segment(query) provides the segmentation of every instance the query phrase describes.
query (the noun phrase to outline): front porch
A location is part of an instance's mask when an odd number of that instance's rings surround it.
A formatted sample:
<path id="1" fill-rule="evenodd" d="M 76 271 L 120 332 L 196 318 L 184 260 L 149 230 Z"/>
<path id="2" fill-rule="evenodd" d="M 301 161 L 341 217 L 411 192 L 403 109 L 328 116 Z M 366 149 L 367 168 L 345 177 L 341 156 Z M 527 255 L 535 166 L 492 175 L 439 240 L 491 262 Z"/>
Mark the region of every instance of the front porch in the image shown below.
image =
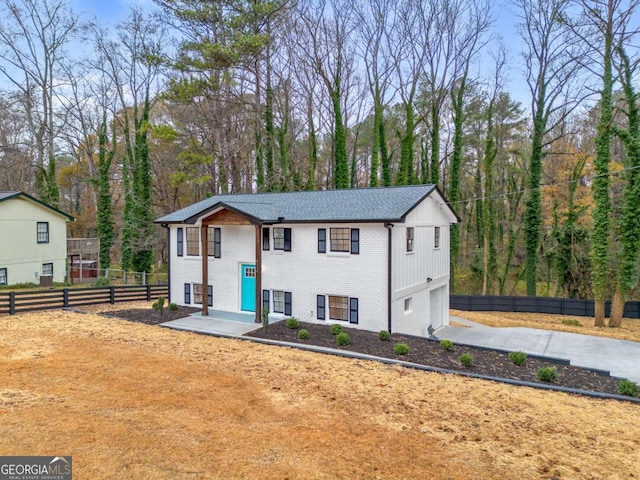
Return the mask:
<path id="1" fill-rule="evenodd" d="M 261 324 L 255 322 L 255 313 L 251 313 L 233 312 L 209 309 L 206 316 L 199 312 L 192 314 L 188 317 L 160 324 L 161 326 L 178 330 L 183 330 L 206 334 L 222 336 L 241 336 L 251 331 L 261 327 Z M 272 324 L 281 320 L 281 316 L 275 317 L 269 316 L 269 323 Z"/>

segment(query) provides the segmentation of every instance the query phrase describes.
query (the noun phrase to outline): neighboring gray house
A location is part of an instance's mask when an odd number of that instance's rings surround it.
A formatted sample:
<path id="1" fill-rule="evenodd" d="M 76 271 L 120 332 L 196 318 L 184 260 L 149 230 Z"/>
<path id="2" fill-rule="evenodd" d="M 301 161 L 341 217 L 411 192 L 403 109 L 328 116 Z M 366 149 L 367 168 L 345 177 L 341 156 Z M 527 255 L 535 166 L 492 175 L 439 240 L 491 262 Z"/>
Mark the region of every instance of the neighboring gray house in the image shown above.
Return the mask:
<path id="1" fill-rule="evenodd" d="M 258 322 L 262 309 L 268 309 L 271 316 L 294 316 L 305 322 L 345 323 L 352 327 L 375 331 L 386 330 L 424 336 L 430 324 L 435 328 L 448 324 L 449 290 L 449 230 L 459 219 L 434 185 L 325 191 L 223 195 L 213 197 L 155 220 L 168 228 L 170 301 L 183 305 L 202 305 L 203 313 L 208 314 L 210 308 L 221 311 L 254 313 Z"/>

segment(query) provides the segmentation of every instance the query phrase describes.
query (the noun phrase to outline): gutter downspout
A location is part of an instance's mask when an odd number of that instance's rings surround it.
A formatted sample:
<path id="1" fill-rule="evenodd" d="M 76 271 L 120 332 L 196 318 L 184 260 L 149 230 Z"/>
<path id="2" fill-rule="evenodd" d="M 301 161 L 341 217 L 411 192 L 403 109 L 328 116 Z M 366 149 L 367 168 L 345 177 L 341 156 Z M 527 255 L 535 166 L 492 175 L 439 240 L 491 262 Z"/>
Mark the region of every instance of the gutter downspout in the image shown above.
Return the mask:
<path id="1" fill-rule="evenodd" d="M 167 229 L 167 288 L 167 295 L 168 299 L 167 304 L 172 303 L 171 300 L 171 244 L 170 229 L 168 224 L 161 224 L 161 226 Z"/>
<path id="2" fill-rule="evenodd" d="M 394 226 L 392 223 L 388 222 L 384 224 L 384 225 L 388 232 L 387 264 L 387 307 L 388 325 L 388 329 L 389 333 L 392 333 L 392 229 Z"/>

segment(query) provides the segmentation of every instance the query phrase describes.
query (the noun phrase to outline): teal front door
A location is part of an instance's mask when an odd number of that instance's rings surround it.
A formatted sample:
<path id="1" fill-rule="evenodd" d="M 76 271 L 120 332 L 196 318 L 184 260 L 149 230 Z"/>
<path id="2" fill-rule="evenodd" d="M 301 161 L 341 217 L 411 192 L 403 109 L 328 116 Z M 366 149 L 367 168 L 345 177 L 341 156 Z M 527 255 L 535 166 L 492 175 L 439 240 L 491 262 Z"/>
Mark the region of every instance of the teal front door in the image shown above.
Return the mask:
<path id="1" fill-rule="evenodd" d="M 256 306 L 256 266 L 253 264 L 241 264 L 241 310 L 246 311 L 255 312 Z"/>

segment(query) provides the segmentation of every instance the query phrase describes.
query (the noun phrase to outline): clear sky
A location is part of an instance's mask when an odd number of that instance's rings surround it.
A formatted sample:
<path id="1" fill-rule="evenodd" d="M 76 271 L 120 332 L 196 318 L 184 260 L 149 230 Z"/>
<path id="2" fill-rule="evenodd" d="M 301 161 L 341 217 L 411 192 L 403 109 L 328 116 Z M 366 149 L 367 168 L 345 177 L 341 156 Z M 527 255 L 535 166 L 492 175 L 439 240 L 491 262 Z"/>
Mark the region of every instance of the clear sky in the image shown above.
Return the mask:
<path id="1" fill-rule="evenodd" d="M 124 20 L 127 16 L 131 6 L 138 6 L 144 8 L 153 6 L 152 0 L 71 0 L 70 4 L 74 11 L 81 14 L 84 20 L 95 18 L 109 23 Z"/>

